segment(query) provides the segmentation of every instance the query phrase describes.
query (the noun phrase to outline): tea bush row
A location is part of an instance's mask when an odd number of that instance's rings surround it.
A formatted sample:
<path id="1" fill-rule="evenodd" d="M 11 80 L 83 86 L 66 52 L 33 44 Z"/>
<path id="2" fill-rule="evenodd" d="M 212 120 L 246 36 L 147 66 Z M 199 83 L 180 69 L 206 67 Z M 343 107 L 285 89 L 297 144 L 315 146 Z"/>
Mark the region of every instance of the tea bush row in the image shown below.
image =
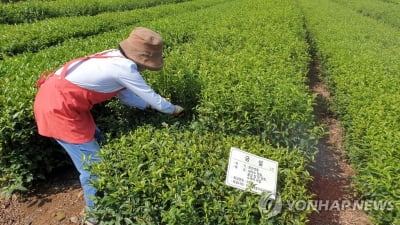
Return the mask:
<path id="1" fill-rule="evenodd" d="M 62 17 L 44 20 L 33 23 L 27 23 L 15 25 L 3 25 L 0 46 L 0 59 L 6 56 L 10 56 L 28 51 L 33 52 L 61 43 L 65 40 L 72 38 L 81 38 L 120 28 L 121 27 L 136 24 L 145 21 L 149 21 L 176 14 L 189 10 L 197 10 L 203 7 L 208 7 L 212 5 L 222 2 L 222 0 L 211 2 L 209 1 L 192 3 L 188 2 L 177 4 L 165 4 L 150 8 L 127 11 L 119 12 L 107 12 L 92 16 Z"/>
<path id="2" fill-rule="evenodd" d="M 387 24 L 389 24 L 395 27 L 400 28 L 400 4 L 396 4 L 383 2 L 378 0 L 367 0 L 361 1 L 351 0 L 345 1 L 347 0 L 333 0 L 333 1 L 345 6 L 356 11 L 361 14 L 367 16 Z"/>
<path id="3" fill-rule="evenodd" d="M 379 1 L 392 3 L 399 4 L 400 4 L 400 0 L 381 0 Z"/>
<path id="4" fill-rule="evenodd" d="M 169 3 L 178 3 L 186 0 L 137 0 L 133 1 L 129 0 L 121 0 L 117 2 L 112 0 L 89 0 L 85 1 L 71 0 L 65 0 L 47 1 L 34 0 L 30 1 L 23 1 L 15 3 L 0 4 L 0 24 L 6 24 L 29 23 L 55 17 L 66 17 L 88 15 L 95 15 L 104 12 L 130 10 L 140 8 L 145 8 L 157 5 Z"/>
<path id="5" fill-rule="evenodd" d="M 102 148 L 101 156 L 104 160 L 100 164 L 96 164 L 91 170 L 100 176 L 94 185 L 106 195 L 96 200 L 97 206 L 93 213 L 105 224 L 235 224 L 304 224 L 306 212 L 294 212 L 287 210 L 287 205 L 282 206 L 283 210 L 277 217 L 271 218 L 263 217 L 258 208 L 258 203 L 260 196 L 247 192 L 241 192 L 224 184 L 230 147 L 234 146 L 274 160 L 279 161 L 279 189 L 282 194 L 282 202 L 286 202 L 297 198 L 308 199 L 309 196 L 304 188 L 305 183 L 311 179 L 306 168 L 305 151 L 295 148 L 273 147 L 260 141 L 257 136 L 235 135 L 229 135 L 218 132 L 207 132 L 185 128 L 180 129 L 172 126 L 156 129 L 151 126 L 140 126 L 139 128 L 113 140 Z"/>
<path id="6" fill-rule="evenodd" d="M 164 70 L 156 74 L 144 73 L 153 87 L 188 109 L 186 117 L 178 120 L 163 119 L 149 123 L 127 115 L 117 126 L 126 131 L 117 135 L 108 133 L 110 141 L 102 149 L 103 161 L 92 168 L 100 179 L 94 185 L 106 194 L 97 200 L 97 207 L 93 214 L 106 224 L 305 224 L 309 210 L 294 213 L 284 206 L 281 214 L 273 218 L 266 218 L 256 209 L 259 196 L 247 193 L 242 193 L 224 185 L 225 174 L 230 146 L 238 146 L 259 155 L 280 161 L 279 190 L 283 202 L 301 199 L 307 200 L 311 197 L 305 186 L 311 178 L 306 168 L 313 155 L 312 151 L 319 136 L 319 127 L 315 125 L 312 110 L 313 95 L 309 95 L 305 82 L 309 57 L 300 11 L 291 1 L 265 0 L 241 0 L 222 4 L 206 9 L 182 15 L 178 18 L 161 19 L 147 24 L 167 36 L 187 36 L 188 42 L 173 47 L 168 53 Z M 99 126 L 105 131 L 116 122 L 111 116 L 103 122 Z"/>
<path id="7" fill-rule="evenodd" d="M 400 104 L 399 100 L 400 72 L 399 64 L 400 58 L 400 31 L 395 28 L 364 17 L 338 4 L 326 0 L 314 1 L 299 1 L 304 8 L 307 25 L 322 61 L 326 80 L 333 94 L 336 103 L 335 107 L 345 128 L 345 147 L 351 163 L 357 171 L 354 182 L 361 199 L 380 201 L 392 201 L 395 206 L 393 210 L 384 210 L 374 209 L 367 212 L 372 216 L 377 224 L 400 224 L 400 169 L 399 165 L 400 151 L 400 139 L 399 126 Z"/>

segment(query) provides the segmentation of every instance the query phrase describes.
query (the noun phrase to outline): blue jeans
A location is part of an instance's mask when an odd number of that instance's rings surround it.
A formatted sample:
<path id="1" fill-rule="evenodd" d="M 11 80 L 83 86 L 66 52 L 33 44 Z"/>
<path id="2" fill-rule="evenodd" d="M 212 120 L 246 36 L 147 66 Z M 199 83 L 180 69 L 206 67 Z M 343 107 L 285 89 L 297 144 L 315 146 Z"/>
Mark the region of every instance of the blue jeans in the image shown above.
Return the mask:
<path id="1" fill-rule="evenodd" d="M 80 144 L 73 144 L 57 139 L 56 140 L 65 150 L 68 154 L 72 160 L 74 165 L 78 171 L 80 175 L 79 177 L 81 185 L 83 189 L 85 202 L 89 210 L 93 209 L 94 204 L 92 198 L 96 193 L 96 189 L 90 185 L 90 179 L 96 179 L 96 177 L 92 176 L 89 171 L 84 169 L 93 162 L 98 162 L 100 159 L 97 153 L 100 148 L 98 142 L 94 139 L 88 142 Z"/>

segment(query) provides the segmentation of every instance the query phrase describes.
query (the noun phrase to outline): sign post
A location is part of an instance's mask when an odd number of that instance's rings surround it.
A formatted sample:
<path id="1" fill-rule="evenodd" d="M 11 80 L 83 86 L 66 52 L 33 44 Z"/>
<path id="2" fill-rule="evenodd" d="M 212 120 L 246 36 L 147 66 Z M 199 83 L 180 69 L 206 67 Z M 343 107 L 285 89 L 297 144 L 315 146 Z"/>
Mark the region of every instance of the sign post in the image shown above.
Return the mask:
<path id="1" fill-rule="evenodd" d="M 225 180 L 226 185 L 242 190 L 248 189 L 253 192 L 258 194 L 267 193 L 272 194 L 268 197 L 271 199 L 275 199 L 277 186 L 278 166 L 278 162 L 249 153 L 234 147 L 231 147 L 227 172 L 226 181 Z M 253 184 L 252 188 L 250 190 L 249 188 Z"/>

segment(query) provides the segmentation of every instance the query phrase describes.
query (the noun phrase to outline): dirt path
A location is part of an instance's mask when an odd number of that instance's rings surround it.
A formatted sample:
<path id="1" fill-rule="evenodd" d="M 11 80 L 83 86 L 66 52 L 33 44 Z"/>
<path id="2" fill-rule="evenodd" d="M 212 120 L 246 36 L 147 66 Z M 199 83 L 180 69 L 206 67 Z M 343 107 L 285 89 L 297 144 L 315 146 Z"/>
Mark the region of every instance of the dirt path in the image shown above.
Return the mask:
<path id="1" fill-rule="evenodd" d="M 363 211 L 357 210 L 353 210 L 352 204 L 356 198 L 352 190 L 351 177 L 355 175 L 355 171 L 348 163 L 345 157 L 345 151 L 343 145 L 343 131 L 340 123 L 329 109 L 329 105 L 332 100 L 330 93 L 325 85 L 321 80 L 321 70 L 320 63 L 313 51 L 312 54 L 312 60 L 309 66 L 310 71 L 308 75 L 310 91 L 317 94 L 316 105 L 314 108 L 314 112 L 317 122 L 325 125 L 325 130 L 328 134 L 321 139 L 318 144 L 319 153 L 316 157 L 316 161 L 312 164 L 309 170 L 314 179 L 309 185 L 309 190 L 316 195 L 314 199 L 318 202 L 319 213 L 315 212 L 310 215 L 308 225 L 368 225 L 372 224 L 368 217 Z M 339 203 L 339 207 L 336 207 L 335 203 Z M 347 207 L 341 207 L 346 203 Z M 332 210 L 329 209 L 332 205 Z"/>
<path id="2" fill-rule="evenodd" d="M 80 224 L 81 213 L 84 206 L 83 193 L 81 189 L 77 174 L 74 168 L 66 168 L 69 170 L 57 172 L 57 177 L 50 178 L 46 183 L 38 184 L 37 190 L 21 195 L 13 195 L 13 197 L 7 200 L 0 200 L 0 225 L 75 225 Z"/>

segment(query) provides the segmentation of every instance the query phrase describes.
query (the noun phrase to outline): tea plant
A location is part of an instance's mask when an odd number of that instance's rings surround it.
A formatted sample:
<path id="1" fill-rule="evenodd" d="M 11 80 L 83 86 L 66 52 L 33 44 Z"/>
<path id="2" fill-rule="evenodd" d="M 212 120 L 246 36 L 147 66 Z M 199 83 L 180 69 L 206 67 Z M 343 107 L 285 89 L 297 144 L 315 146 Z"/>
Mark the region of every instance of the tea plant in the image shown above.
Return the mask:
<path id="1" fill-rule="evenodd" d="M 187 129 L 178 129 L 174 126 L 158 129 L 148 126 L 144 126 L 113 140 L 101 150 L 102 163 L 96 164 L 92 169 L 101 178 L 93 184 L 104 193 L 103 197 L 97 199 L 97 206 L 92 214 L 101 220 L 103 224 L 278 224 L 301 224 L 302 218 L 290 211 L 284 207 L 278 218 L 263 219 L 257 207 L 260 196 L 246 192 L 242 193 L 224 184 L 230 146 L 237 146 L 259 155 L 263 155 L 280 162 L 279 182 L 282 195 L 282 202 L 295 197 L 303 199 L 309 198 L 304 187 L 311 177 L 305 170 L 304 152 L 299 149 L 273 148 L 260 142 L 256 136 L 226 135 L 222 133 L 210 133 Z M 296 174 L 290 171 L 303 171 Z"/>
<path id="2" fill-rule="evenodd" d="M 60 17 L 66 17 L 88 15 L 95 15 L 102 12 L 130 10 L 140 8 L 146 8 L 157 5 L 168 3 L 176 3 L 186 1 L 184 0 L 138 0 L 132 1 L 128 0 L 124 0 L 116 2 L 112 0 L 88 0 L 83 2 L 76 0 L 68 0 L 46 1 L 34 0 L 32 1 L 23 1 L 15 3 L 4 4 L 0 4 L 0 24 L 6 24 L 29 23 L 49 18 Z"/>
<path id="3" fill-rule="evenodd" d="M 379 1 L 392 3 L 399 4 L 400 4 L 400 1 L 398 0 L 381 0 Z"/>
<path id="4" fill-rule="evenodd" d="M 345 6 L 356 11 L 361 14 L 372 18 L 395 27 L 400 28 L 400 4 L 387 3 L 377 0 L 366 0 L 362 1 L 350 0 L 333 0 L 333 1 Z"/>
<path id="5" fill-rule="evenodd" d="M 248 1 L 238 1 L 221 4 L 208 9 L 182 15 L 175 20 L 170 18 L 154 21 L 151 25 L 169 38 L 172 34 L 185 37 L 184 42 L 170 49 L 167 55 L 165 69 L 156 75 L 146 73 L 150 83 L 165 95 L 183 103 L 194 114 L 188 114 L 189 121 L 178 121 L 164 120 L 164 128 L 152 123 L 144 125 L 134 122 L 136 130 L 116 136 L 103 148 L 102 155 L 104 160 L 92 168 L 100 179 L 94 185 L 105 193 L 104 197 L 97 198 L 98 208 L 92 213 L 106 224 L 286 224 L 304 224 L 309 211 L 297 212 L 284 211 L 281 215 L 269 220 L 263 219 L 256 206 L 259 197 L 246 194 L 241 195 L 223 184 L 229 146 L 240 146 L 262 156 L 274 158 L 273 154 L 280 154 L 280 192 L 285 200 L 309 199 L 305 186 L 310 177 L 305 168 L 313 155 L 307 150 L 312 150 L 318 135 L 318 127 L 313 123 L 312 108 L 313 97 L 308 94 L 304 81 L 308 62 L 308 49 L 304 39 L 305 33 L 302 22 L 297 20 L 300 12 L 290 1 L 254 1 L 249 6 Z M 253 8 L 253 4 L 270 7 Z M 298 155 L 291 159 L 286 158 L 293 154 Z M 303 165 L 296 169 L 291 165 Z M 265 147 L 272 150 L 263 152 Z M 211 16 L 212 22 L 206 23 Z"/>
<path id="6" fill-rule="evenodd" d="M 187 2 L 179 4 L 168 4 L 157 6 L 150 8 L 127 11 L 119 12 L 107 12 L 92 16 L 62 17 L 44 20 L 33 23 L 28 23 L 13 25 L 2 25 L 2 34 L 0 48 L 0 53 L 4 59 L 5 55 L 10 56 L 28 51 L 33 52 L 61 43 L 65 40 L 73 38 L 81 38 L 102 33 L 108 31 L 119 29 L 122 27 L 159 19 L 167 16 L 174 15 L 191 10 L 196 10 L 217 4 L 222 1 L 212 1 L 196 2 Z"/>

